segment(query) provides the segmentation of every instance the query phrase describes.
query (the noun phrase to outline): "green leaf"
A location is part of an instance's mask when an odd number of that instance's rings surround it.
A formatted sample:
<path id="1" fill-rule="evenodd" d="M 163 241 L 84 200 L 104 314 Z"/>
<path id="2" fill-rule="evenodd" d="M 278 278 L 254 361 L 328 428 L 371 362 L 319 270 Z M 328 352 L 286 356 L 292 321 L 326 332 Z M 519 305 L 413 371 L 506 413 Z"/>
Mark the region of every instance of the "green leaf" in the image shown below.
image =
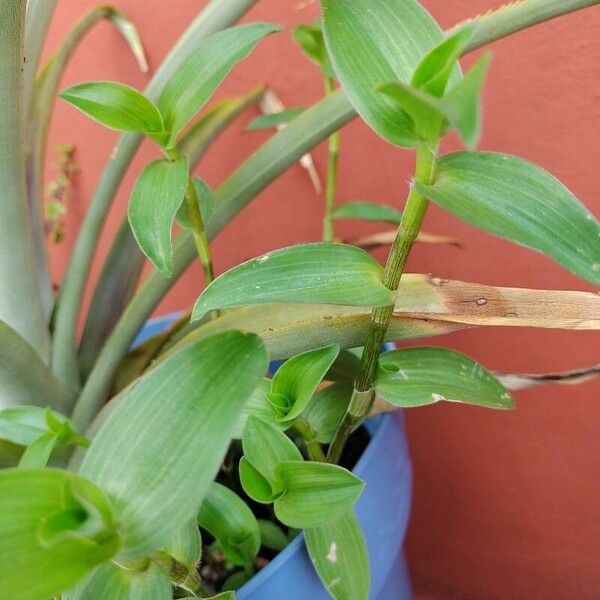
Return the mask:
<path id="1" fill-rule="evenodd" d="M 42 435 L 28 446 L 22 456 L 19 463 L 19 468 L 38 469 L 46 466 L 53 450 L 57 443 L 57 437 L 55 433 L 49 432 Z"/>
<path id="2" fill-rule="evenodd" d="M 335 219 L 359 220 L 383 222 L 399 225 L 401 221 L 402 215 L 400 211 L 386 205 L 376 203 L 360 201 L 356 201 L 340 205 L 333 213 Z"/>
<path id="3" fill-rule="evenodd" d="M 324 463 L 295 461 L 279 463 L 275 470 L 275 477 L 283 484 L 284 492 L 274 503 L 275 514 L 280 521 L 290 527 L 305 528 L 317 526 L 329 521 L 348 509 L 356 502 L 364 487 L 364 483 L 349 471 L 337 465 Z"/>
<path id="4" fill-rule="evenodd" d="M 100 428 L 83 460 L 80 471 L 107 491 L 118 513 L 123 535 L 122 559 L 127 560 L 139 559 L 168 542 L 174 531 L 182 527 L 196 514 L 228 448 L 239 413 L 247 400 L 264 376 L 268 361 L 264 346 L 258 336 L 237 332 L 227 332 L 209 338 L 182 350 L 150 371 L 120 397 L 119 403 Z"/>
<path id="5" fill-rule="evenodd" d="M 167 544 L 162 548 L 163 552 L 174 558 L 181 563 L 191 568 L 195 568 L 200 560 L 202 551 L 200 531 L 196 519 L 194 519 L 179 529 L 175 535 L 171 537 Z"/>
<path id="6" fill-rule="evenodd" d="M 442 401 L 461 402 L 490 408 L 509 409 L 515 407 L 510 395 L 494 375 L 477 362 L 458 352 L 442 348 L 430 347 L 420 347 L 392 351 L 381 354 L 379 362 L 380 366 L 376 380 L 376 390 L 388 402 L 399 407 L 413 407 L 427 405 Z"/>
<path id="7" fill-rule="evenodd" d="M 246 131 L 252 131 L 256 130 L 276 128 L 282 125 L 286 125 L 300 114 L 304 112 L 305 108 L 291 108 L 279 112 L 263 115 L 252 120 L 246 128 Z"/>
<path id="8" fill-rule="evenodd" d="M 47 409 L 35 406 L 15 406 L 0 411 L 0 439 L 7 440 L 20 445 L 29 445 L 41 436 L 49 431 L 47 420 Z M 66 421 L 66 417 L 55 415 L 55 418 Z"/>
<path id="9" fill-rule="evenodd" d="M 437 166 L 435 180 L 431 186 L 417 185 L 422 194 L 443 208 L 476 227 L 539 251 L 553 259 L 571 272 L 595 284 L 600 286 L 600 224 L 579 200 L 553 176 L 541 168 L 520 158 L 500 153 L 479 152 L 450 154 L 441 158 Z"/>
<path id="10" fill-rule="evenodd" d="M 241 457 L 239 464 L 239 470 L 240 482 L 246 494 L 253 500 L 259 503 L 268 504 L 272 503 L 277 498 L 278 493 L 274 492 L 272 485 L 245 457 Z"/>
<path id="11" fill-rule="evenodd" d="M 266 422 L 275 424 L 277 421 L 277 415 L 272 405 L 269 401 L 267 397 L 271 387 L 271 379 L 265 378 L 252 394 L 242 410 L 238 420 L 236 428 L 233 437 L 237 439 L 241 439 L 248 419 L 250 415 L 255 416 Z"/>
<path id="12" fill-rule="evenodd" d="M 222 589 L 227 593 L 233 594 L 235 590 L 237 590 L 250 580 L 252 576 L 250 572 L 246 571 L 237 571 L 228 577 L 222 585 Z M 235 595 L 230 596 L 226 597 L 235 600 Z"/>
<path id="13" fill-rule="evenodd" d="M 235 267 L 219 277 L 206 288 L 196 303 L 192 316 L 193 321 L 214 309 L 238 306 L 279 302 L 304 302 L 366 306 L 379 306 L 393 303 L 394 294 L 381 283 L 382 267 L 366 252 L 353 246 L 329 243 L 316 243 L 299 245 L 274 251 Z"/>
<path id="14" fill-rule="evenodd" d="M 341 381 L 328 386 L 314 395 L 301 417 L 315 434 L 316 438 L 320 443 L 325 444 L 330 443 L 337 428 L 348 406 L 350 398 L 352 393 L 353 385 L 351 381 Z"/>
<path id="15" fill-rule="evenodd" d="M 203 501 L 197 517 L 199 525 L 213 535 L 220 545 L 226 558 L 232 563 L 239 566 L 252 565 L 260 548 L 261 540 L 259 527 L 256 517 L 244 501 L 227 487 L 215 482 L 210 487 Z"/>
<path id="16" fill-rule="evenodd" d="M 296 461 L 303 461 L 302 455 L 290 438 L 277 427 L 254 416 L 249 416 L 242 438 L 243 453 L 246 459 L 271 485 L 275 494 L 282 490 L 275 473 L 277 465 L 283 462 Z"/>
<path id="17" fill-rule="evenodd" d="M 208 185 L 202 180 L 196 177 L 195 176 L 192 180 L 197 195 L 200 212 L 204 223 L 208 221 L 214 209 L 214 194 Z M 190 230 L 191 225 L 186 203 L 182 203 L 176 215 L 176 219 L 179 225 Z"/>
<path id="18" fill-rule="evenodd" d="M 269 398 L 273 404 L 278 414 L 277 421 L 283 425 L 291 426 L 294 420 L 300 416 L 306 407 L 340 351 L 340 347 L 336 344 L 310 351 L 291 358 L 280 367 L 273 377 Z M 278 405 L 280 399 L 285 399 L 284 406 Z"/>
<path id="19" fill-rule="evenodd" d="M 163 120 L 158 108 L 148 99 L 132 87 L 119 83 L 107 81 L 92 81 L 70 87 L 59 94 L 61 98 L 104 126 L 120 131 L 130 131 L 160 134 L 164 129 Z"/>
<path id="20" fill-rule="evenodd" d="M 188 161 L 185 156 L 174 161 L 158 160 L 147 165 L 140 175 L 134 187 L 129 205 L 128 216 L 132 231 L 141 250 L 168 278 L 172 272 L 172 257 L 171 228 L 176 215 L 183 202 L 188 180 Z"/>
<path id="21" fill-rule="evenodd" d="M 335 519 L 330 520 L 317 527 L 306 529 L 304 533 L 307 547 L 313 565 L 325 587 L 335 600 L 365 600 L 369 597 L 370 581 L 370 567 L 367 546 L 356 516 L 352 510 L 348 510 Z"/>
<path id="22" fill-rule="evenodd" d="M 418 65 L 412 77 L 411 83 L 413 87 L 421 89 L 435 97 L 442 97 L 446 90 L 450 78 L 457 70 L 457 61 L 466 49 L 476 27 L 474 23 L 462 27 L 447 37 L 429 52 Z"/>
<path id="23" fill-rule="evenodd" d="M 307 58 L 317 65 L 325 76 L 334 79 L 335 75 L 328 55 L 322 30 L 319 23 L 312 25 L 299 25 L 293 29 L 293 36 Z"/>
<path id="24" fill-rule="evenodd" d="M 415 142 L 410 119 L 396 104 L 377 91 L 377 86 L 389 81 L 409 82 L 416 68 L 427 53 L 443 40 L 443 35 L 438 25 L 417 0 L 379 0 L 366 10 L 364 0 L 322 0 L 325 38 L 335 72 L 354 107 L 360 115 L 378 134 L 391 143 L 402 146 L 413 146 Z"/>
<path id="25" fill-rule="evenodd" d="M 74 391 L 67 388 L 56 378 L 48 366 L 43 362 L 35 349 L 11 327 L 0 320 L 0 408 L 22 405 L 34 405 L 40 407 L 45 407 L 49 406 L 58 411 L 67 412 L 71 406 L 75 395 Z"/>
<path id="26" fill-rule="evenodd" d="M 217 33 L 196 48 L 175 72 L 165 87 L 158 102 L 158 106 L 163 116 L 166 129 L 170 132 L 169 147 L 173 146 L 179 133 L 210 98 L 219 85 L 235 65 L 248 56 L 265 36 L 280 30 L 278 26 L 267 23 L 253 23 L 234 27 Z"/>
<path id="27" fill-rule="evenodd" d="M 103 492 L 87 481 L 71 473 L 50 469 L 8 469 L 0 471 L 0 576 L 3 596 L 12 600 L 35 600 L 51 597 L 74 585 L 95 567 L 115 554 L 119 544 L 111 508 Z"/>
<path id="28" fill-rule="evenodd" d="M 93 574 L 75 589 L 61 596 L 65 600 L 170 600 L 172 597 L 170 580 L 167 574 L 156 564 L 151 562 L 145 570 L 126 569 L 122 568 L 113 563 L 103 564 L 96 569 Z"/>
<path id="29" fill-rule="evenodd" d="M 278 552 L 282 551 L 289 543 L 289 540 L 285 532 L 277 525 L 271 521 L 263 519 L 258 519 L 258 523 L 261 537 L 261 545 L 269 549 Z"/>
<path id="30" fill-rule="evenodd" d="M 487 52 L 455 87 L 444 98 L 436 98 L 410 85 L 400 82 L 385 83 L 377 89 L 397 103 L 399 107 L 409 115 L 412 121 L 415 138 L 427 142 L 436 142 L 445 131 L 447 124 L 458 131 L 464 143 L 470 148 L 476 146 L 480 135 L 481 119 L 480 96 L 491 55 Z"/>

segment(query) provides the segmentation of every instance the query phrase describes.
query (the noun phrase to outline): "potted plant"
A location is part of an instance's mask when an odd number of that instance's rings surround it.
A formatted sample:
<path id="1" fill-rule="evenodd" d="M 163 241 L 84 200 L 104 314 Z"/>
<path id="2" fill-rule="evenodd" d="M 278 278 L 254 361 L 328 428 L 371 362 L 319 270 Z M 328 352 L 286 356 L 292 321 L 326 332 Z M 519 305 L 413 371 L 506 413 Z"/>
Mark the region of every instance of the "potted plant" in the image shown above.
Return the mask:
<path id="1" fill-rule="evenodd" d="M 61 92 L 60 97 L 103 125 L 124 132 L 91 200 L 67 273 L 55 298 L 48 275 L 41 210 L 41 187 L 47 127 L 61 75 L 74 47 L 97 20 L 110 19 L 123 33 L 144 67 L 142 46 L 132 23 L 118 10 L 103 6 L 87 14 L 36 77 L 41 47 L 56 1 L 5 0 L 0 7 L 1 188 L 0 289 L 0 577 L 4 594 L 13 600 L 154 599 L 201 597 L 240 598 L 409 598 L 410 590 L 400 551 L 409 505 L 410 469 L 399 416 L 364 423 L 367 416 L 449 400 L 496 409 L 514 408 L 510 391 L 539 381 L 493 374 L 468 356 L 433 345 L 381 351 L 383 342 L 429 337 L 471 326 L 499 325 L 598 329 L 600 299 L 596 293 L 501 288 L 404 273 L 407 257 L 418 236 L 430 201 L 477 227 L 540 251 L 589 283 L 600 283 L 600 224 L 562 184 L 539 167 L 511 155 L 475 151 L 481 125 L 479 96 L 490 60 L 487 53 L 463 76 L 457 61 L 465 53 L 538 22 L 597 3 L 591 0 L 524 0 L 443 32 L 417 0 L 322 0 L 323 22 L 296 29 L 294 36 L 325 77 L 326 98 L 306 110 L 276 111 L 251 126 L 280 129 L 214 192 L 191 172 L 210 142 L 247 107 L 265 99 L 263 87 L 200 112 L 230 70 L 279 27 L 264 22 L 232 26 L 255 2 L 251 0 L 212 0 L 173 49 L 144 93 L 116 82 L 84 82 Z M 215 277 L 209 241 L 263 188 L 302 156 L 329 137 L 329 150 L 323 242 L 276 249 Z M 416 170 L 403 211 L 364 202 L 335 206 L 339 129 L 358 114 L 386 141 L 415 152 Z M 77 325 L 92 256 L 115 192 L 142 138 L 155 142 L 164 155 L 142 169 L 96 289 L 81 338 Z M 149 325 L 131 346 L 163 295 L 194 260 L 201 260 L 207 284 L 189 315 Z M 384 269 L 364 249 L 335 239 L 334 220 L 355 217 L 398 224 Z M 440 157 L 439 141 L 448 131 L 456 131 L 468 150 Z M 136 287 L 146 257 L 156 268 Z M 285 360 L 272 377 L 264 377 L 273 360 Z"/>

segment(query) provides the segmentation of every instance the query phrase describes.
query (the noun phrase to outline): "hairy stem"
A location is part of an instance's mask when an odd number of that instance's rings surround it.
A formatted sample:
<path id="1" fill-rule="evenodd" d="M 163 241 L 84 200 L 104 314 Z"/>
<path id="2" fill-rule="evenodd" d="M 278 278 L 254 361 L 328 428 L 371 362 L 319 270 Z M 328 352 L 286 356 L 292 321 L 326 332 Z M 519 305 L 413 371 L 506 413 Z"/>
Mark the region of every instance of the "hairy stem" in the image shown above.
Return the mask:
<path id="1" fill-rule="evenodd" d="M 103 226 L 117 190 L 132 159 L 142 140 L 142 136 L 135 134 L 127 134 L 121 137 L 102 175 L 85 217 L 62 284 L 57 305 L 54 332 L 54 344 L 52 362 L 53 369 L 60 379 L 72 385 L 79 385 L 79 377 L 76 344 L 76 329 L 84 291 L 92 260 Z M 156 73 L 145 92 L 152 100 L 156 100 L 172 74 L 198 44 L 216 32 L 232 24 L 255 4 L 257 0 L 212 0 L 191 25 L 172 50 Z"/>
<path id="2" fill-rule="evenodd" d="M 338 463 L 351 431 L 368 415 L 374 400 L 373 384 L 381 346 L 390 323 L 394 308 L 394 304 L 387 306 L 373 308 L 371 315 L 371 320 L 358 374 L 355 380 L 353 392 L 349 406 L 334 436 L 327 455 L 327 462 Z M 385 286 L 396 293 L 410 252 L 420 230 L 429 202 L 413 187 L 408 197 L 399 228 L 384 269 L 382 280 Z M 435 165 L 435 154 L 425 146 L 420 146 L 417 151 L 415 178 L 418 182 L 427 185 L 432 181 Z"/>
<path id="3" fill-rule="evenodd" d="M 32 233 L 29 220 L 25 171 L 25 126 L 23 93 L 25 60 L 24 39 L 25 17 L 25 0 L 3 0 L 0 4 L 0 207 L 0 319 L 9 325 L 33 346 L 44 361 L 49 361 L 50 341 L 36 275 Z"/>
<path id="4" fill-rule="evenodd" d="M 332 242 L 335 237 L 333 214 L 335 207 L 338 166 L 340 143 L 340 134 L 338 130 L 329 136 L 328 149 L 328 159 L 326 189 L 325 208 L 323 223 L 323 241 Z M 330 96 L 334 91 L 334 83 L 332 79 L 326 75 L 324 80 L 326 96 Z"/>

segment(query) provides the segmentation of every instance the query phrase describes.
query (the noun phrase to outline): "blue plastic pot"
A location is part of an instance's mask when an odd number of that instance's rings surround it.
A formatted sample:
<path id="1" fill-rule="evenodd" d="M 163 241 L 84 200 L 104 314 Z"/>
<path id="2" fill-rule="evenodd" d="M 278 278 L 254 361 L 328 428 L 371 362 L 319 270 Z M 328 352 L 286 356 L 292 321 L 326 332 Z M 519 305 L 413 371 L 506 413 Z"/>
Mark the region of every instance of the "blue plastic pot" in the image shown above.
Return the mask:
<path id="1" fill-rule="evenodd" d="M 368 420 L 367 426 L 372 438 L 361 458 L 354 469 L 354 473 L 366 482 L 366 487 L 356 505 L 356 512 L 368 545 L 371 564 L 371 587 L 370 600 L 408 600 L 412 597 L 409 577 L 403 551 L 403 546 L 410 510 L 412 474 L 404 428 L 403 414 L 397 413 Z M 299 535 L 272 561 L 237 592 L 237 600 L 331 600 L 315 572 L 305 547 L 303 536 Z M 178 315 L 168 316 L 150 321 L 136 339 L 136 344 L 164 330 Z"/>

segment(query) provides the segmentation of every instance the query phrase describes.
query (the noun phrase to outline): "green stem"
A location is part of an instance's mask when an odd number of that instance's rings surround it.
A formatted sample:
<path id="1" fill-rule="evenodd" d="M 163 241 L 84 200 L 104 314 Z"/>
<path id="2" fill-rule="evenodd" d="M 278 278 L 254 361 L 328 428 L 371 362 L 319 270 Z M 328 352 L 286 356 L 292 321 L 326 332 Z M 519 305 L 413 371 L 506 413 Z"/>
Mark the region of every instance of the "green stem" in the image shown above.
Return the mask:
<path id="1" fill-rule="evenodd" d="M 161 551 L 154 556 L 154 560 L 164 568 L 168 572 L 171 583 L 196 597 L 204 598 L 212 595 L 205 585 L 196 568 L 190 568 L 186 565 L 178 561 L 173 557 L 166 553 Z"/>
<path id="2" fill-rule="evenodd" d="M 358 374 L 354 383 L 354 388 L 350 403 L 334 437 L 327 456 L 327 462 L 338 463 L 349 436 L 355 427 L 364 419 L 371 409 L 374 399 L 373 383 L 381 347 L 392 317 L 394 305 L 377 307 L 372 310 L 370 324 Z M 385 286 L 396 293 L 410 252 L 420 230 L 429 202 L 413 187 L 408 197 L 401 222 L 384 269 L 382 280 Z M 415 179 L 420 183 L 429 184 L 432 178 L 435 166 L 435 153 L 423 145 L 417 148 Z"/>
<path id="3" fill-rule="evenodd" d="M 53 371 L 64 381 L 75 386 L 79 386 L 79 378 L 76 343 L 76 330 L 84 292 L 92 261 L 105 221 L 119 186 L 132 159 L 142 140 L 142 136 L 135 134 L 126 134 L 120 138 L 115 150 L 102 175 L 85 217 L 62 284 L 57 304 L 54 327 L 54 344 L 52 362 Z M 155 74 L 145 93 L 151 100 L 156 100 L 166 83 L 177 68 L 187 57 L 192 49 L 216 32 L 232 24 L 255 4 L 258 0 L 212 0 L 202 11 L 179 40 Z"/>
<path id="4" fill-rule="evenodd" d="M 335 237 L 333 214 L 335 207 L 340 141 L 340 134 L 338 130 L 330 135 L 328 143 L 328 159 L 326 189 L 325 206 L 325 210 L 323 222 L 323 241 L 330 242 L 334 241 Z M 334 81 L 326 75 L 324 80 L 326 97 L 329 97 L 334 91 Z"/>
<path id="5" fill-rule="evenodd" d="M 214 279 L 214 271 L 211 252 L 208 238 L 205 229 L 199 206 L 199 202 L 195 187 L 192 178 L 189 178 L 185 196 L 185 201 L 190 221 L 193 236 L 197 252 L 201 262 L 205 278 L 205 285 L 209 285 Z"/>
<path id="6" fill-rule="evenodd" d="M 320 444 L 316 437 L 315 433 L 309 425 L 304 420 L 299 418 L 295 421 L 294 426 L 295 428 L 302 437 L 306 445 L 311 460 L 325 463 L 326 457 Z"/>

